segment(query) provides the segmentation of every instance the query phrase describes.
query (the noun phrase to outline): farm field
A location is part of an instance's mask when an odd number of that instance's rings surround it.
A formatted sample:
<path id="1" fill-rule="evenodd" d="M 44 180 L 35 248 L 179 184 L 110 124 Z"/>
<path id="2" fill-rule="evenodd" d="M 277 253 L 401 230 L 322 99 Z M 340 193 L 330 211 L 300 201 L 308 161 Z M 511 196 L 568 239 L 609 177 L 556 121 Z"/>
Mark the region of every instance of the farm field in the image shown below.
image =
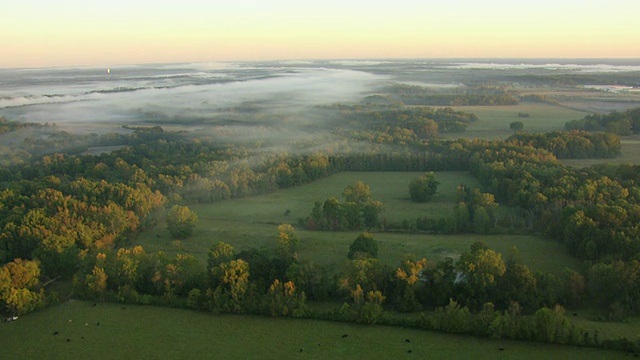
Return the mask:
<path id="1" fill-rule="evenodd" d="M 564 124 L 568 121 L 582 118 L 588 113 L 556 105 L 544 104 L 523 103 L 516 105 L 494 106 L 456 106 L 451 108 L 457 111 L 462 111 L 476 114 L 479 120 L 470 124 L 464 133 L 454 134 L 441 134 L 442 138 L 449 139 L 466 138 L 471 139 L 475 138 L 486 139 L 505 139 L 514 133 L 509 126 L 511 122 L 520 121 L 524 123 L 524 131 L 529 132 L 543 132 L 560 130 L 564 130 Z M 529 117 L 521 118 L 517 115 L 520 113 L 528 113 Z"/>
<path id="2" fill-rule="evenodd" d="M 413 203 L 408 198 L 408 182 L 422 173 L 415 172 L 342 172 L 311 184 L 279 191 L 274 193 L 190 207 L 198 214 L 199 221 L 192 237 L 179 241 L 171 240 L 164 223 L 160 222 L 156 227 L 141 234 L 137 243 L 149 251 L 163 250 L 167 253 L 187 252 L 205 262 L 209 248 L 219 241 L 230 243 L 237 251 L 252 248 L 275 248 L 276 228 L 280 223 L 291 223 L 296 227 L 300 242 L 300 259 L 312 261 L 323 266 L 335 266 L 345 260 L 350 245 L 357 236 L 358 232 L 305 231 L 297 226 L 297 219 L 307 216 L 310 212 L 314 201 L 333 196 L 339 197 L 344 187 L 360 179 L 370 185 L 373 197 L 383 202 L 386 210 L 382 215 L 390 221 L 413 220 L 419 216 L 439 217 L 448 215 L 454 204 L 457 185 L 462 182 L 470 186 L 477 185 L 477 181 L 466 172 L 436 172 L 436 179 L 441 182 L 438 192 L 431 202 L 423 204 Z M 578 261 L 567 254 L 561 245 L 533 235 L 480 235 L 472 234 L 450 235 L 402 234 L 378 233 L 373 236 L 378 241 L 380 260 L 393 266 L 397 265 L 405 256 L 425 257 L 432 263 L 450 257 L 455 260 L 476 241 L 484 241 L 491 248 L 502 253 L 506 258 L 514 246 L 519 250 L 521 260 L 533 269 L 546 272 L 561 273 L 566 267 L 577 268 Z M 291 215 L 285 215 L 285 210 L 290 210 Z"/>
<path id="3" fill-rule="evenodd" d="M 128 359 L 174 359 L 197 358 L 236 359 L 335 359 L 339 358 L 384 359 L 424 358 L 437 359 L 620 359 L 630 357 L 626 353 L 597 349 L 470 337 L 410 329 L 298 319 L 290 319 L 229 315 L 219 316 L 187 310 L 141 306 L 100 303 L 93 307 L 91 302 L 75 301 L 66 302 L 25 316 L 12 323 L 0 323 L 0 343 L 3 359 Z"/>

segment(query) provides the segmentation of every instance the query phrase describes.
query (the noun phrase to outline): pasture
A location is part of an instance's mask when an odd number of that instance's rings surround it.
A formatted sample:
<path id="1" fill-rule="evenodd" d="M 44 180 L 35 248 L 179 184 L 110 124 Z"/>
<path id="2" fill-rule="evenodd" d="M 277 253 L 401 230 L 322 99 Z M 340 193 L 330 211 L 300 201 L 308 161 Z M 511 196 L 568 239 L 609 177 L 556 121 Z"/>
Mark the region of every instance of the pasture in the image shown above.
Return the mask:
<path id="1" fill-rule="evenodd" d="M 312 261 L 321 266 L 334 267 L 344 261 L 350 245 L 360 232 L 305 231 L 296 225 L 297 219 L 306 217 L 310 213 L 314 201 L 323 200 L 330 196 L 340 197 L 344 187 L 360 179 L 370 185 L 373 197 L 385 203 L 385 212 L 381 215 L 390 221 L 413 220 L 421 215 L 436 218 L 448 215 L 454 205 L 457 185 L 461 182 L 471 186 L 477 185 L 477 181 L 466 172 L 436 172 L 436 179 L 441 182 L 437 193 L 431 202 L 422 204 L 410 202 L 408 194 L 408 182 L 422 173 L 415 172 L 342 172 L 311 184 L 257 196 L 189 207 L 198 214 L 199 221 L 192 237 L 176 241 L 171 239 L 163 222 L 139 236 L 137 243 L 149 251 L 164 251 L 169 254 L 180 252 L 190 253 L 204 262 L 211 246 L 220 241 L 229 243 L 238 251 L 254 248 L 272 248 L 276 247 L 277 225 L 284 223 L 293 224 L 300 239 L 300 259 Z M 578 261 L 566 253 L 560 244 L 529 235 L 478 235 L 474 234 L 442 235 L 375 233 L 374 237 L 379 243 L 379 259 L 392 266 L 397 266 L 405 256 L 420 258 L 424 257 L 431 262 L 439 262 L 450 256 L 455 260 L 476 241 L 483 241 L 507 258 L 515 245 L 522 261 L 534 270 L 559 273 L 567 267 L 577 268 Z M 286 210 L 290 211 L 290 215 L 285 215 Z"/>
<path id="2" fill-rule="evenodd" d="M 0 324 L 0 343 L 3 359 L 174 359 L 197 358 L 234 359 L 336 359 L 340 358 L 383 359 L 405 359 L 420 358 L 443 359 L 606 359 L 628 358 L 628 354 L 597 349 L 470 337 L 403 328 L 363 325 L 300 319 L 289 319 L 231 315 L 218 316 L 188 310 L 100 303 L 95 306 L 90 302 L 72 300 L 22 317 L 18 321 Z"/>
<path id="3" fill-rule="evenodd" d="M 510 123 L 517 121 L 521 121 L 524 125 L 524 131 L 529 132 L 544 132 L 562 130 L 564 129 L 564 125 L 567 121 L 579 119 L 583 118 L 588 113 L 561 106 L 548 104 L 528 103 L 522 103 L 517 105 L 493 106 L 454 106 L 454 110 L 467 112 L 476 114 L 479 120 L 470 124 L 464 133 L 441 134 L 442 138 L 449 139 L 466 138 L 471 139 L 475 138 L 484 139 L 504 139 L 512 135 L 513 131 L 510 128 Z M 517 115 L 520 113 L 527 113 L 530 117 L 522 118 Z"/>

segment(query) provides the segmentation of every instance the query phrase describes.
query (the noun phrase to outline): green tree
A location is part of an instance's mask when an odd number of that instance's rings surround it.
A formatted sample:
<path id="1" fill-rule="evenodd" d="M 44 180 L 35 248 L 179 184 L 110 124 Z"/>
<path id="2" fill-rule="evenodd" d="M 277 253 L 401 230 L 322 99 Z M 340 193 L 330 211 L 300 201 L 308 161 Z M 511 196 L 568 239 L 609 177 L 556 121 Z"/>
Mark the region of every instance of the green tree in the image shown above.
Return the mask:
<path id="1" fill-rule="evenodd" d="M 519 131 L 523 130 L 524 126 L 523 122 L 520 121 L 510 122 L 510 129 L 514 131 Z"/>
<path id="2" fill-rule="evenodd" d="M 371 194 L 370 187 L 366 184 L 361 181 L 356 181 L 354 184 L 347 186 L 344 190 L 342 194 L 347 202 L 353 202 L 359 204 L 363 204 L 371 200 Z"/>
<path id="3" fill-rule="evenodd" d="M 280 256 L 284 259 L 288 260 L 293 259 L 297 259 L 298 255 L 298 250 L 300 241 L 297 235 L 293 226 L 289 224 L 282 224 L 277 227 L 278 235 L 278 251 Z"/>
<path id="4" fill-rule="evenodd" d="M 412 201 L 419 202 L 425 202 L 429 201 L 436 192 L 437 188 L 440 183 L 436 180 L 433 172 L 429 172 L 411 181 L 409 185 L 409 190 L 410 196 Z"/>
<path id="5" fill-rule="evenodd" d="M 362 209 L 362 213 L 364 225 L 368 228 L 374 228 L 380 226 L 379 214 L 384 211 L 382 202 L 373 200 L 364 204 Z"/>
<path id="6" fill-rule="evenodd" d="M 423 270 L 427 265 L 427 260 L 424 258 L 417 261 L 406 260 L 402 263 L 402 267 L 397 268 L 395 276 L 398 281 L 397 293 L 395 294 L 397 298 L 396 302 L 396 306 L 399 311 L 411 312 L 422 310 L 422 307 L 416 297 L 416 289 L 419 283 L 419 280 Z"/>
<path id="7" fill-rule="evenodd" d="M 270 314 L 275 317 L 282 316 L 289 316 L 294 315 L 296 310 L 304 309 L 305 305 L 305 295 L 297 290 L 295 284 L 291 281 L 283 283 L 276 279 L 275 279 L 268 292 L 269 306 Z"/>
<path id="8" fill-rule="evenodd" d="M 182 238 L 186 238 L 192 235 L 196 223 L 198 219 L 197 215 L 186 206 L 174 205 L 167 215 L 167 227 L 172 237 L 177 239 Z"/>
<path id="9" fill-rule="evenodd" d="M 501 254 L 487 248 L 481 244 L 475 243 L 472 246 L 470 251 L 463 254 L 458 263 L 459 268 L 465 278 L 464 284 L 468 297 L 469 304 L 479 306 L 493 298 L 497 285 L 497 281 L 506 273 L 506 267 Z"/>
<path id="10" fill-rule="evenodd" d="M 243 312 L 244 307 L 245 295 L 249 288 L 249 264 L 241 259 L 238 260 L 232 260 L 227 263 L 220 264 L 221 272 L 220 280 L 224 287 L 224 291 L 229 297 L 226 307 L 233 312 L 238 313 Z"/>
<path id="11" fill-rule="evenodd" d="M 363 232 L 356 238 L 349 248 L 349 252 L 347 257 L 351 260 L 355 259 L 368 258 L 377 258 L 378 248 L 377 241 L 374 239 L 372 234 L 368 232 Z"/>
<path id="12" fill-rule="evenodd" d="M 6 264 L 0 269 L 0 304 L 5 311 L 11 314 L 18 315 L 23 314 L 44 306 L 44 289 L 38 289 L 39 285 L 40 267 L 36 261 L 17 259 Z"/>
<path id="13" fill-rule="evenodd" d="M 90 292 L 104 302 L 104 293 L 107 288 L 107 279 L 108 277 L 103 267 L 94 266 L 94 269 L 92 270 L 92 274 L 86 276 L 85 283 Z"/>

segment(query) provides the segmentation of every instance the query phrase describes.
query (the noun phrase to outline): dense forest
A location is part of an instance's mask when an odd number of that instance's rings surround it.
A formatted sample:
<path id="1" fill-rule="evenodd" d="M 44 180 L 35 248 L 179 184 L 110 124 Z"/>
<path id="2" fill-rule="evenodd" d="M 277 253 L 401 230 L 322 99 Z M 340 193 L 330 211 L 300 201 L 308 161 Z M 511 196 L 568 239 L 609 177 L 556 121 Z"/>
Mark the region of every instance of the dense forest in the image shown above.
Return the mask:
<path id="1" fill-rule="evenodd" d="M 212 140 L 183 131 L 169 131 L 157 126 L 124 129 L 123 133 L 79 138 L 47 126 L 16 123 L 2 119 L 1 132 L 48 129 L 47 142 L 30 145 L 27 137 L 19 153 L 8 151 L 0 173 L 0 310 L 7 315 L 26 313 L 56 300 L 56 295 L 45 290 L 44 282 L 72 280 L 75 295 L 86 299 L 188 307 L 220 313 L 252 313 L 279 316 L 301 316 L 374 323 L 395 323 L 388 313 L 436 310 L 407 325 L 439 330 L 577 344 L 598 345 L 597 338 L 571 325 L 564 316 L 564 307 L 597 306 L 607 319 L 620 320 L 640 311 L 640 167 L 636 165 L 612 165 L 575 169 L 561 165 L 558 158 L 613 157 L 620 153 L 620 139 L 616 134 L 574 131 L 539 134 L 518 133 L 505 140 L 439 140 L 436 133 L 462 131 L 476 116 L 454 110 L 371 105 L 334 105 L 327 109 L 343 119 L 338 138 L 321 148 L 301 140 L 298 149 L 260 152 L 261 143 L 248 146 Z M 294 225 L 316 230 L 359 230 L 345 267 L 334 274 L 297 256 L 299 239 L 293 225 L 281 224 L 273 236 L 276 250 L 254 249 L 237 252 L 223 241 L 211 247 L 206 265 L 187 254 L 147 253 L 141 246 L 133 246 L 137 234 L 172 213 L 189 218 L 188 205 L 249 196 L 309 183 L 341 171 L 382 171 L 468 170 L 482 185 L 481 189 L 459 185 L 456 203 L 449 214 L 437 219 L 419 218 L 391 224 L 379 217 L 383 206 L 362 182 L 348 185 L 342 193 L 310 206 L 311 214 Z M 542 234 L 561 243 L 583 262 L 581 269 L 568 270 L 561 276 L 529 270 L 514 254 L 500 254 L 478 241 L 455 262 L 428 263 L 422 258 L 408 259 L 392 267 L 377 260 L 376 233 L 386 232 L 473 233 L 485 234 L 519 232 Z M 611 130 L 607 123 L 623 121 L 635 132 L 637 110 L 585 118 L 585 122 L 597 121 L 600 130 Z M 315 312 L 306 301 L 327 301 L 345 303 L 339 310 Z M 117 146 L 113 151 L 91 156 L 76 149 L 90 146 Z M 43 145 L 60 141 L 76 151 L 43 153 Z M 502 205 L 516 210 L 502 216 L 495 210 Z M 508 94 L 494 93 L 495 101 L 511 101 Z M 405 98 L 411 88 L 403 86 Z"/>

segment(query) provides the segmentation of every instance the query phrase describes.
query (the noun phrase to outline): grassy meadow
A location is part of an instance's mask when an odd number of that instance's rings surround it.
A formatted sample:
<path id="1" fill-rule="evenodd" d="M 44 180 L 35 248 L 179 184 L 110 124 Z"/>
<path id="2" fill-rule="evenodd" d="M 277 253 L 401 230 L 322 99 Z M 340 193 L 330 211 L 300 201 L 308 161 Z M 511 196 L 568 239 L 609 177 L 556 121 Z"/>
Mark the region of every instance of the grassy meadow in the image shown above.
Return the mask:
<path id="1" fill-rule="evenodd" d="M 293 223 L 300 238 L 300 259 L 313 261 L 319 265 L 333 267 L 345 260 L 349 246 L 357 236 L 358 232 L 306 231 L 296 226 L 297 219 L 306 217 L 311 211 L 314 201 L 323 200 L 330 196 L 340 197 L 344 187 L 360 179 L 370 185 L 373 197 L 385 203 L 385 212 L 381 215 L 390 221 L 413 220 L 419 216 L 437 217 L 448 216 L 455 202 L 456 186 L 461 182 L 471 186 L 478 185 L 476 180 L 465 172 L 436 172 L 436 179 L 441 183 L 436 194 L 431 202 L 422 204 L 410 202 L 408 194 L 408 182 L 422 173 L 416 172 L 342 172 L 311 184 L 257 196 L 189 207 L 198 214 L 199 220 L 193 236 L 183 240 L 171 240 L 163 221 L 156 227 L 141 234 L 137 242 L 149 251 L 163 250 L 168 253 L 185 252 L 192 254 L 204 262 L 210 247 L 220 241 L 229 243 L 238 251 L 251 248 L 276 247 L 277 224 Z M 405 256 L 425 257 L 432 263 L 450 257 L 455 260 L 476 241 L 483 241 L 507 258 L 515 245 L 522 261 L 534 270 L 559 273 L 567 267 L 576 268 L 579 262 L 566 253 L 561 245 L 532 235 L 482 235 L 470 234 L 448 235 L 404 234 L 379 233 L 374 235 L 379 245 L 379 259 L 393 266 L 398 265 Z M 285 215 L 285 210 L 290 210 L 290 215 Z"/>
<path id="2" fill-rule="evenodd" d="M 187 310 L 141 306 L 99 303 L 95 306 L 90 302 L 72 300 L 22 317 L 13 323 L 0 323 L 0 343 L 3 359 L 200 359 L 204 358 L 217 359 L 406 359 L 418 358 L 445 359 L 614 359 L 629 358 L 627 353 L 587 348 L 469 337 L 411 329 L 298 319 L 290 319 L 229 315 L 219 316 Z"/>
<path id="3" fill-rule="evenodd" d="M 476 114 L 479 120 L 469 125 L 464 133 L 456 134 L 441 134 L 442 138 L 449 139 L 465 138 L 496 139 L 505 139 L 514 133 L 510 128 L 510 123 L 517 121 L 521 121 L 524 125 L 524 131 L 531 132 L 542 132 L 564 130 L 564 125 L 567 121 L 579 119 L 583 118 L 588 113 L 557 105 L 532 103 L 522 103 L 517 105 L 493 106 L 458 106 L 452 107 L 458 111 L 462 111 Z M 520 113 L 528 113 L 530 117 L 522 118 L 517 115 Z"/>

